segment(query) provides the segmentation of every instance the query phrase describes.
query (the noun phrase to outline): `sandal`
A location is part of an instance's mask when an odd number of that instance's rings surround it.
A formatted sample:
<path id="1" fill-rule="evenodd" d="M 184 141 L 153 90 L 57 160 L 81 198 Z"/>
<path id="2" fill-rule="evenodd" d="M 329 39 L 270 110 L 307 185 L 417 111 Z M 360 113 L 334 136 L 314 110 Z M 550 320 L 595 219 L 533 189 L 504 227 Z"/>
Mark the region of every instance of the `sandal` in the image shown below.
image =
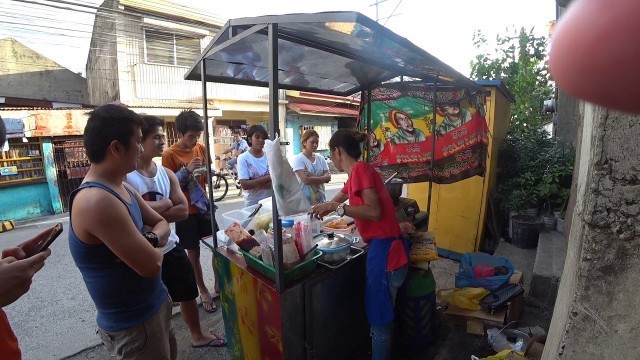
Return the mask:
<path id="1" fill-rule="evenodd" d="M 217 311 L 217 307 L 214 301 L 208 302 L 202 301 L 202 297 L 201 299 L 201 303 L 204 310 L 205 311 L 209 313 L 212 313 Z"/>
<path id="2" fill-rule="evenodd" d="M 226 340 L 222 337 L 218 337 L 220 336 L 213 334 L 214 337 L 215 338 L 204 344 L 200 345 L 196 345 L 192 344 L 192 348 L 196 348 L 215 347 L 223 347 L 227 345 L 227 344 Z"/>

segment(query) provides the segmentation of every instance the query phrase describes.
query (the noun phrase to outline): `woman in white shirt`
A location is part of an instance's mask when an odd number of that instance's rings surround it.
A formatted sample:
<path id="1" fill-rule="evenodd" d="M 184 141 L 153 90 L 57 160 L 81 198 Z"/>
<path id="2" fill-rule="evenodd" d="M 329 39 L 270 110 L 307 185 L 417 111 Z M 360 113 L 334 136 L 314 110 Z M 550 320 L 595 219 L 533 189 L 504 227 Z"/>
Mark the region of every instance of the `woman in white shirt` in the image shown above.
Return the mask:
<path id="1" fill-rule="evenodd" d="M 239 181 L 242 188 L 246 207 L 256 205 L 260 200 L 273 196 L 270 174 L 266 155 L 263 150 L 265 141 L 268 137 L 266 129 L 260 125 L 252 125 L 247 132 L 247 136 L 250 148 L 239 156 L 237 163 Z"/>
<path id="2" fill-rule="evenodd" d="M 305 131 L 302 136 L 302 145 L 303 151 L 294 157 L 292 168 L 299 178 L 303 186 L 303 191 L 311 205 L 324 202 L 326 201 L 325 190 L 324 184 L 330 182 L 331 178 L 327 164 L 323 156 L 315 153 L 318 147 L 319 139 L 318 133 L 314 130 L 310 129 Z"/>

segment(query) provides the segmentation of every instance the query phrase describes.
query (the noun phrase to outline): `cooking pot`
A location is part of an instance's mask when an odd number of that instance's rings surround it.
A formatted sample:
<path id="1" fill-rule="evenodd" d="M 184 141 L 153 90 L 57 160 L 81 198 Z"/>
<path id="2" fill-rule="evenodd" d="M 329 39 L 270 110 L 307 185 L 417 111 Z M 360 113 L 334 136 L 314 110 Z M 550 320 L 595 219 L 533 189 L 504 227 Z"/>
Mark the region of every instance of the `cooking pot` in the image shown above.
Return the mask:
<path id="1" fill-rule="evenodd" d="M 397 205 L 399 199 L 402 194 L 403 185 L 404 185 L 403 181 L 400 179 L 391 179 L 390 181 L 385 184 L 385 186 L 391 197 L 393 201 L 394 205 Z"/>
<path id="2" fill-rule="evenodd" d="M 314 241 L 318 245 L 318 249 L 323 253 L 323 260 L 329 262 L 334 262 L 341 261 L 347 258 L 348 253 L 349 254 L 351 245 L 355 243 L 356 241 L 354 237 L 348 234 L 339 234 L 330 232 L 328 233 L 322 233 L 314 236 Z"/>

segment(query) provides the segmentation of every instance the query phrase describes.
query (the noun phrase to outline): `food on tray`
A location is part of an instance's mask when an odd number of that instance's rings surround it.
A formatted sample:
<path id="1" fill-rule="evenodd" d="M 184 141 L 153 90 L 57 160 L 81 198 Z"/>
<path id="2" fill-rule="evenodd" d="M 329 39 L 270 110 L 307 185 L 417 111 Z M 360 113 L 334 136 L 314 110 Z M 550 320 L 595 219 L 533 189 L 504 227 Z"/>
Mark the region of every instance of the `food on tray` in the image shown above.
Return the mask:
<path id="1" fill-rule="evenodd" d="M 260 245 L 238 222 L 234 221 L 231 226 L 230 226 L 225 230 L 225 234 L 238 245 L 241 249 L 245 251 L 249 252 L 255 247 Z"/>
<path id="2" fill-rule="evenodd" d="M 255 257 L 259 259 L 262 257 L 262 250 L 260 246 L 255 246 L 248 252 L 251 254 Z"/>
<path id="3" fill-rule="evenodd" d="M 283 263 L 286 270 L 296 265 L 300 262 L 300 257 L 298 251 L 294 242 L 292 241 L 288 241 L 283 243 Z"/>
<path id="4" fill-rule="evenodd" d="M 344 219 L 340 218 L 329 221 L 324 226 L 324 227 L 332 229 L 342 230 L 346 230 L 349 226 L 347 221 Z"/>

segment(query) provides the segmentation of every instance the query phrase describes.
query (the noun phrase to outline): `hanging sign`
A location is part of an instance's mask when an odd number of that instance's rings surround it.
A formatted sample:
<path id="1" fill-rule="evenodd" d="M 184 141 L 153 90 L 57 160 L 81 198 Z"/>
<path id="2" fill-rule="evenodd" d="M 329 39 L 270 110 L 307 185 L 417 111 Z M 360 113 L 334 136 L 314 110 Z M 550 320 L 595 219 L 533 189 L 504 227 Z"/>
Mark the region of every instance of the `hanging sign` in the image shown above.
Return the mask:
<path id="1" fill-rule="evenodd" d="M 25 125 L 23 120 L 19 118 L 3 118 L 6 128 L 7 138 L 19 138 L 24 137 L 24 131 Z"/>
<path id="2" fill-rule="evenodd" d="M 452 183 L 472 176 L 484 174 L 486 166 L 486 155 L 488 143 L 488 129 L 484 115 L 482 96 L 471 96 L 466 89 L 458 88 L 438 89 L 436 93 L 432 86 L 419 83 L 395 83 L 383 85 L 371 91 L 371 123 L 367 126 L 367 94 L 363 93 L 362 113 L 359 122 L 360 128 L 368 134 L 369 163 L 378 169 L 384 179 L 397 171 L 399 177 L 409 183 L 427 181 L 432 178 L 435 183 Z M 432 123 L 435 116 L 436 126 L 435 154 L 433 150 Z M 433 178 L 430 174 L 433 160 Z"/>

